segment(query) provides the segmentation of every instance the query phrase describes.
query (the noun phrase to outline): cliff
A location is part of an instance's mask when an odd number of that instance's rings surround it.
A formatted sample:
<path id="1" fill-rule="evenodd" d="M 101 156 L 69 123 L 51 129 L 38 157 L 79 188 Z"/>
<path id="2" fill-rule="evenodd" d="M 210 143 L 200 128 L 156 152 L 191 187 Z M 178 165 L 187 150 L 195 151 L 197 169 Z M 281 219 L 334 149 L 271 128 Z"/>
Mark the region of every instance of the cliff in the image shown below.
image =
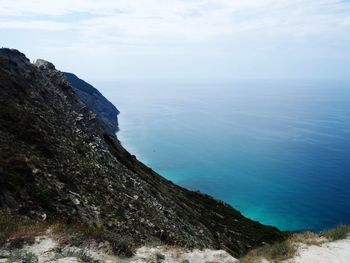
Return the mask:
<path id="1" fill-rule="evenodd" d="M 13 214 L 21 214 L 37 220 L 73 222 L 83 223 L 93 227 L 102 228 L 122 237 L 127 237 L 135 247 L 157 240 L 165 244 L 173 244 L 185 247 L 190 247 L 224 249 L 234 256 L 238 256 L 257 246 L 283 239 L 286 235 L 273 227 L 263 225 L 244 217 L 241 213 L 226 204 L 200 192 L 193 192 L 178 186 L 162 177 L 130 155 L 119 143 L 109 122 L 105 120 L 104 115 L 91 106 L 90 102 L 84 99 L 71 77 L 55 69 L 53 64 L 42 61 L 34 65 L 19 51 L 0 48 L 0 208 Z M 95 89 L 91 89 L 93 94 L 98 94 Z"/>
<path id="2" fill-rule="evenodd" d="M 72 73 L 64 72 L 65 77 L 73 88 L 76 93 L 80 98 L 92 111 L 98 115 L 98 117 L 106 123 L 112 133 L 116 133 L 118 130 L 118 121 L 117 116 L 119 113 L 118 109 L 109 101 L 95 88 L 91 85 L 83 80 L 82 80 Z"/>

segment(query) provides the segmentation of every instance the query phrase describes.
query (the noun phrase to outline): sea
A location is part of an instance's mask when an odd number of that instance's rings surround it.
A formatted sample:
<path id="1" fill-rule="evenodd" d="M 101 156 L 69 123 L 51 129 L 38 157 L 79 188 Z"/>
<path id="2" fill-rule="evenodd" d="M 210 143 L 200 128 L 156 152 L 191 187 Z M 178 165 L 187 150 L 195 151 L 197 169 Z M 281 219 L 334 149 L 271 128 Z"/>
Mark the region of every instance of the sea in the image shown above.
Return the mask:
<path id="1" fill-rule="evenodd" d="M 119 121 L 120 130 L 117 135 L 123 146 L 140 160 L 164 177 L 184 187 L 206 193 L 226 202 L 246 216 L 261 223 L 275 226 L 282 230 L 298 231 L 307 230 L 320 231 L 341 224 L 350 223 L 350 81 L 261 80 L 209 81 L 163 80 L 124 80 L 96 83 L 96 87 L 120 110 Z"/>

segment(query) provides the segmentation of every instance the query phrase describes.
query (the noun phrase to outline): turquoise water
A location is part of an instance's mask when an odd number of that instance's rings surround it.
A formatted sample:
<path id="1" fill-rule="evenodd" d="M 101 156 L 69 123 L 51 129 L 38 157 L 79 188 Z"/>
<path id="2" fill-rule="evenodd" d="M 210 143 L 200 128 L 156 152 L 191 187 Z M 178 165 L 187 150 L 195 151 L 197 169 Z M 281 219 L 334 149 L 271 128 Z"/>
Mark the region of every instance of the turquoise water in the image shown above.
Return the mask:
<path id="1" fill-rule="evenodd" d="M 345 82 L 302 82 L 244 81 L 228 83 L 218 83 L 150 82 L 106 83 L 96 85 L 122 111 L 119 117 L 120 127 L 119 138 L 124 146 L 141 160 L 165 177 L 185 187 L 202 191 L 224 200 L 239 210 L 246 216 L 266 224 L 273 225 L 285 230 L 324 229 L 340 223 L 350 223 L 350 84 Z"/>

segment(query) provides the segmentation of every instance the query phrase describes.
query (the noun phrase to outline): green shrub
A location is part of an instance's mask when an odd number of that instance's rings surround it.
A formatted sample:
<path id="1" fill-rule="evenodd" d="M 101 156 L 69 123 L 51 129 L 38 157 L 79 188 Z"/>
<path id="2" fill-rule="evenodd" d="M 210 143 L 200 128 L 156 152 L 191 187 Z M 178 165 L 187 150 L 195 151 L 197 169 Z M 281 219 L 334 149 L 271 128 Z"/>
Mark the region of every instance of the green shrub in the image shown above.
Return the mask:
<path id="1" fill-rule="evenodd" d="M 98 262 L 92 258 L 89 253 L 82 249 L 69 249 L 64 251 L 55 257 L 57 259 L 69 257 L 74 257 L 79 259 L 83 262 L 88 263 L 93 263 Z"/>
<path id="2" fill-rule="evenodd" d="M 339 225 L 333 229 L 327 231 L 321 232 L 321 235 L 333 241 L 337 240 L 346 239 L 350 233 L 350 225 Z"/>
<path id="3" fill-rule="evenodd" d="M 10 254 L 10 256 L 7 260 L 8 263 L 20 262 L 31 263 L 38 263 L 38 257 L 34 254 L 30 252 L 23 252 L 16 250 Z"/>
<path id="4" fill-rule="evenodd" d="M 262 247 L 255 249 L 251 251 L 245 256 L 241 259 L 240 263 L 256 263 L 261 262 L 262 258 L 266 259 L 272 262 L 278 262 L 292 258 L 295 254 L 296 252 L 296 248 L 294 244 L 288 240 L 282 242 L 276 243 L 270 245 L 266 245 Z"/>

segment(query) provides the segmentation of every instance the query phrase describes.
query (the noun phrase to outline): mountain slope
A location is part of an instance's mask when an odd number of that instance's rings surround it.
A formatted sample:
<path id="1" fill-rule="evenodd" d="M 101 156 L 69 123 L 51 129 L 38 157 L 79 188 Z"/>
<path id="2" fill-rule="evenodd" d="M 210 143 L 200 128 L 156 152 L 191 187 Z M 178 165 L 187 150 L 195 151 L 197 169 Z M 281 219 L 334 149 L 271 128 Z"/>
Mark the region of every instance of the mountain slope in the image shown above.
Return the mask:
<path id="1" fill-rule="evenodd" d="M 118 130 L 118 123 L 117 116 L 119 112 L 116 107 L 101 94 L 98 90 L 88 83 L 82 80 L 72 73 L 64 72 L 64 74 L 76 93 L 85 104 L 89 106 L 89 108 L 99 116 L 110 128 L 111 132 L 116 133 Z"/>
<path id="2" fill-rule="evenodd" d="M 24 55 L 16 50 L 0 49 L 0 208 L 42 219 L 51 220 L 62 219 L 70 221 L 77 221 L 105 228 L 119 235 L 130 238 L 135 246 L 154 240 L 159 240 L 167 244 L 176 244 L 181 246 L 217 248 L 224 249 L 236 257 L 259 245 L 283 239 L 286 235 L 273 227 L 266 226 L 246 218 L 230 206 L 207 195 L 187 190 L 172 183 L 145 166 L 123 148 L 108 125 L 81 100 L 63 74 L 55 69 L 51 63 L 43 62 L 38 65 L 32 65 Z"/>

